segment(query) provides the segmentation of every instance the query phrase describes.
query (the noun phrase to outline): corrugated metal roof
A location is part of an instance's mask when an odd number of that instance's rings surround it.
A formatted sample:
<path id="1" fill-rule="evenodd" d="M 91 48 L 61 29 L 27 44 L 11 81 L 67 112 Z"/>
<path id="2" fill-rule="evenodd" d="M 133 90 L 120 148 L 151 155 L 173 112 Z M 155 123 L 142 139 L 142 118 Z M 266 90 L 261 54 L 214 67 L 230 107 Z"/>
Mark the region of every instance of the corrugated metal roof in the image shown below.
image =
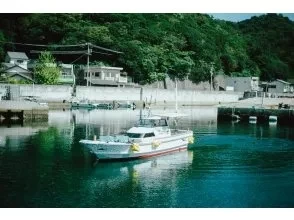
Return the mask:
<path id="1" fill-rule="evenodd" d="M 280 82 L 284 84 L 290 84 L 290 83 L 283 80 L 277 79 L 276 81 Z"/>
<path id="2" fill-rule="evenodd" d="M 12 52 L 8 51 L 7 54 L 10 58 L 17 59 L 28 60 L 28 59 L 27 55 L 23 52 Z"/>

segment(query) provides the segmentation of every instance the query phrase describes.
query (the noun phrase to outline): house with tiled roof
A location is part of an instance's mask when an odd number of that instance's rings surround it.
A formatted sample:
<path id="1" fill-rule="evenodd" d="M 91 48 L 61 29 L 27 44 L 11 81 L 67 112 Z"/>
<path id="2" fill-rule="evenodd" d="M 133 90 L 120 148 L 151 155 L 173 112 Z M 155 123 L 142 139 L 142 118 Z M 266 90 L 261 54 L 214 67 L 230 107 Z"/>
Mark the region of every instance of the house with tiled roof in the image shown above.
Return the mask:
<path id="1" fill-rule="evenodd" d="M 17 65 L 22 67 L 26 69 L 27 69 L 27 64 L 29 60 L 29 59 L 25 53 L 23 52 L 12 52 L 8 51 L 5 58 L 5 63 L 8 63 Z"/>
<path id="2" fill-rule="evenodd" d="M 5 58 L 5 62 L 3 64 L 2 62 L 2 67 L 0 73 L 3 77 L 4 74 L 6 78 L 13 79 L 18 81 L 22 80 L 29 81 L 33 82 L 33 73 L 29 70 L 27 65 L 29 60 L 27 56 L 24 52 L 12 52 L 8 51 Z"/>

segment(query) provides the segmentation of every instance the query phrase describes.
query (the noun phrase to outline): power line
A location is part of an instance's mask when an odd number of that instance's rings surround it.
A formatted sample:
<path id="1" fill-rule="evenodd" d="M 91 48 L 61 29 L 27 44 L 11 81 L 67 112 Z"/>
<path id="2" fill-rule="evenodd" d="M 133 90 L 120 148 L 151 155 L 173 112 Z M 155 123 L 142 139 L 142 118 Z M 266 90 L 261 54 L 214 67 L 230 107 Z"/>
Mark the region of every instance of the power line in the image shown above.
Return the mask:
<path id="1" fill-rule="evenodd" d="M 43 47 L 56 47 L 54 48 L 62 47 L 60 48 L 65 47 L 78 47 L 85 46 L 88 44 L 83 44 L 67 45 L 52 45 L 54 44 L 50 45 L 36 44 L 22 43 L 16 42 L 12 42 L 0 41 L 1 43 L 8 44 L 22 45 L 27 46 Z"/>
<path id="2" fill-rule="evenodd" d="M 124 52 L 121 52 L 109 49 L 95 45 L 94 45 L 90 43 L 90 47 L 91 47 L 103 50 L 115 53 L 121 54 Z"/>
<path id="3" fill-rule="evenodd" d="M 71 64 L 72 64 L 80 59 L 87 54 L 82 54 L 82 55 L 70 63 Z"/>
<path id="4" fill-rule="evenodd" d="M 92 53 L 101 54 L 111 56 L 114 54 L 104 53 L 102 52 L 92 51 Z"/>
<path id="5" fill-rule="evenodd" d="M 48 51 L 52 54 L 86 54 L 89 52 L 86 50 L 82 50 L 84 51 Z M 30 53 L 41 53 L 45 51 L 35 50 L 31 50 Z"/>
<path id="6" fill-rule="evenodd" d="M 53 45 L 38 44 L 24 43 L 16 42 L 0 41 L 1 43 L 6 44 L 20 45 L 27 46 L 40 47 L 57 48 L 74 47 L 84 47 L 88 45 L 93 48 L 94 48 L 110 52 L 120 54 L 124 53 L 122 52 L 113 50 L 99 46 L 95 45 L 91 43 L 78 44 L 70 45 L 57 45 L 51 44 Z"/>

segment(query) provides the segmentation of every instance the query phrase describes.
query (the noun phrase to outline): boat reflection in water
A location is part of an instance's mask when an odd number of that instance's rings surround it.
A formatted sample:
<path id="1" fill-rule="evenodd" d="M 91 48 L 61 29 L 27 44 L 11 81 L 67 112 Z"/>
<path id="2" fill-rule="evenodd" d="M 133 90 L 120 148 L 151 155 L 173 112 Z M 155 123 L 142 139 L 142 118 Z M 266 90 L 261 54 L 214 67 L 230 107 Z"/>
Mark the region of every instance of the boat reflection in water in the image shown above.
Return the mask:
<path id="1" fill-rule="evenodd" d="M 125 180 L 131 179 L 133 181 L 137 181 L 141 180 L 145 182 L 148 181 L 157 181 L 157 182 L 161 179 L 176 178 L 175 172 L 183 170 L 188 170 L 188 167 L 192 165 L 193 157 L 193 151 L 188 150 L 184 150 L 175 154 L 173 153 L 150 158 L 148 159 L 135 160 L 119 162 L 94 162 L 94 174 L 95 178 L 102 180 L 108 180 L 114 184 L 116 183 L 116 178 L 122 180 L 122 178 Z M 172 171 L 169 176 L 165 175 L 171 171 Z M 118 181 L 118 183 L 122 181 Z"/>
<path id="2" fill-rule="evenodd" d="M 147 159 L 135 160 L 120 162 L 121 161 L 111 162 L 103 162 L 99 161 L 88 175 L 81 188 L 80 189 L 80 194 L 87 195 L 87 199 L 82 202 L 81 207 L 93 207 L 93 203 L 97 205 L 95 207 L 153 207 L 176 207 L 177 196 L 179 195 L 183 178 L 188 177 L 192 166 L 193 156 L 193 151 L 187 150 L 176 153 L 164 155 Z"/>

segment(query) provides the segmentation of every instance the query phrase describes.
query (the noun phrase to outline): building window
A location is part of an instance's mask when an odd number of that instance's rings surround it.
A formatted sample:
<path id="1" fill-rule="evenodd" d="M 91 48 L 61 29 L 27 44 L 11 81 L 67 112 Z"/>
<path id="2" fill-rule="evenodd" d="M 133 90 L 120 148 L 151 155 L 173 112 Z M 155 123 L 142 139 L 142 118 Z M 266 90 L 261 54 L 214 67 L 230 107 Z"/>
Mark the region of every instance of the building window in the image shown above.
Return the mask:
<path id="1" fill-rule="evenodd" d="M 18 63 L 22 64 L 23 62 L 23 60 L 17 60 L 17 64 Z"/>
<path id="2" fill-rule="evenodd" d="M 71 75 L 71 72 L 69 71 L 63 70 L 62 75 Z"/>
<path id="3" fill-rule="evenodd" d="M 95 77 L 100 77 L 100 72 L 95 72 Z"/>

